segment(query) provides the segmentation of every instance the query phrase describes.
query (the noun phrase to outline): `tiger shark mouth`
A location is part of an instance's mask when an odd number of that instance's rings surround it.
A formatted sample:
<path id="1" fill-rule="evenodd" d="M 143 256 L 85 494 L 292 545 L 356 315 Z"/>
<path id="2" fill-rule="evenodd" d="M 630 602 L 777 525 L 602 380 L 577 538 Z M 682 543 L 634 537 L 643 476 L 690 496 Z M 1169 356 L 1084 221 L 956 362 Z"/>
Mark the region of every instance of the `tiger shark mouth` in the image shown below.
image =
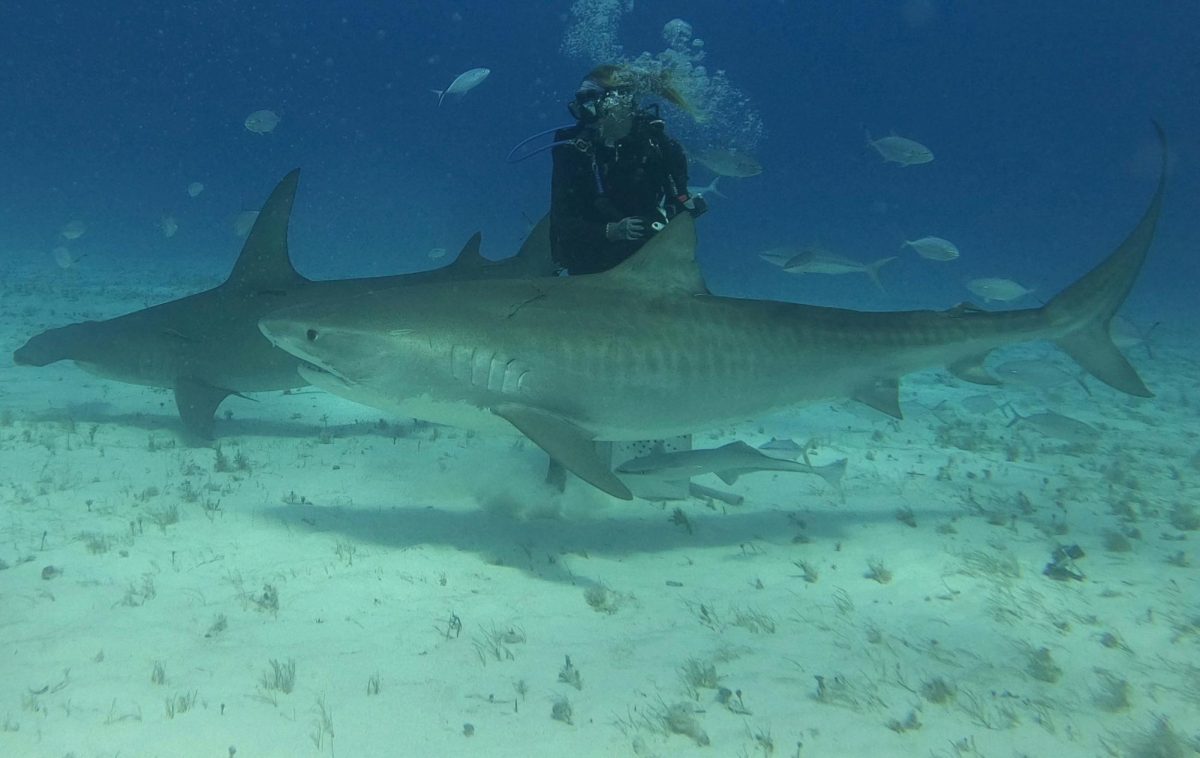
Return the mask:
<path id="1" fill-rule="evenodd" d="M 356 384 L 344 375 L 333 370 L 325 368 L 304 359 L 297 369 L 301 377 L 314 386 L 336 385 L 348 388 Z"/>

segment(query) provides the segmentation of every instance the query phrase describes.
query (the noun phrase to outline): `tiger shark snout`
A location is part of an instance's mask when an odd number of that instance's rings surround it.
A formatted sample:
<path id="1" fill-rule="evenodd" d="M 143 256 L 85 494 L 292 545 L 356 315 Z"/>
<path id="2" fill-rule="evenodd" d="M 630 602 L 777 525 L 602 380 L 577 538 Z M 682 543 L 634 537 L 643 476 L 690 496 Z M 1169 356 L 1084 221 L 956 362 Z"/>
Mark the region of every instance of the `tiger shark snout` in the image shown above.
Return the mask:
<path id="1" fill-rule="evenodd" d="M 259 321 L 259 330 L 275 347 L 288 353 L 302 362 L 297 369 L 301 376 L 311 384 L 334 392 L 345 391 L 356 384 L 354 377 L 368 376 L 377 369 L 376 363 L 384 357 L 381 346 L 371 344 L 372 336 L 354 328 L 331 325 L 321 320 L 321 311 L 311 315 L 305 307 L 268 315 Z"/>
<path id="2" fill-rule="evenodd" d="M 314 327 L 308 319 L 276 315 L 271 315 L 260 320 L 258 326 L 261 333 L 276 347 L 309 364 L 309 367 L 301 366 L 301 370 L 314 368 L 324 371 L 328 371 L 318 345 L 324 331 Z"/>

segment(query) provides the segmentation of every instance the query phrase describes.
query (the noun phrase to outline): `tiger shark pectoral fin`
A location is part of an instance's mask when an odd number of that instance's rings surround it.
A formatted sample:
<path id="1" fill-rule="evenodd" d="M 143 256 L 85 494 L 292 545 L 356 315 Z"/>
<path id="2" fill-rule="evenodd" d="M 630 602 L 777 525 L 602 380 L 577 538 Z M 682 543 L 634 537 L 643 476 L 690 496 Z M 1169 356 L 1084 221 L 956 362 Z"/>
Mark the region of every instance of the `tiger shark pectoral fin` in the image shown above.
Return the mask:
<path id="1" fill-rule="evenodd" d="M 544 410 L 513 404 L 504 404 L 493 409 L 494 413 L 509 422 L 565 468 L 590 484 L 617 498 L 631 500 L 633 496 L 628 487 L 613 473 L 608 464 L 597 453 L 592 436 L 582 428 L 562 417 Z"/>
<path id="2" fill-rule="evenodd" d="M 224 399 L 233 393 L 229 390 L 216 387 L 196 379 L 185 377 L 178 377 L 175 383 L 174 394 L 177 408 L 182 421 L 188 431 L 204 439 L 211 439 L 213 435 L 214 417 L 217 408 Z"/>
<path id="3" fill-rule="evenodd" d="M 880 377 L 874 381 L 858 388 L 850 395 L 853 399 L 894 418 L 899 419 L 903 418 L 899 403 L 899 380 L 894 377 Z"/>

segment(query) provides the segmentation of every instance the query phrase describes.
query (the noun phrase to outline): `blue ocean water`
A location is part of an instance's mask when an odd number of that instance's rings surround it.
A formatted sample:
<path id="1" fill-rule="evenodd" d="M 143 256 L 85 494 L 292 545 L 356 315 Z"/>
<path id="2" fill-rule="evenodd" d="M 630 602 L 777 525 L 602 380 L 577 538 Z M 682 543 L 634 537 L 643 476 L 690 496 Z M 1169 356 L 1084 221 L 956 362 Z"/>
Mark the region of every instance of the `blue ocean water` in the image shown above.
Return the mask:
<path id="1" fill-rule="evenodd" d="M 688 46 L 688 65 L 724 72 L 725 97 L 701 126 L 678 111 L 667 115 L 689 149 L 732 144 L 753 151 L 765 168 L 760 177 L 727 180 L 702 228 L 701 260 L 718 287 L 770 297 L 885 307 L 950 304 L 965 298 L 962 282 L 974 276 L 1006 276 L 1051 293 L 1119 241 L 1149 194 L 1156 158 L 1150 118 L 1160 119 L 1172 140 L 1173 171 L 1167 218 L 1133 307 L 1151 290 L 1156 304 L 1190 305 L 1200 233 L 1188 212 L 1200 194 L 1193 169 L 1200 109 L 1195 4 L 1177 1 L 1151 4 L 874 2 L 837 3 L 499 3 L 369 4 L 208 2 L 128 5 L 9 1 L 0 10 L 1 156 L 0 245 L 9 250 L 50 250 L 66 220 L 85 217 L 90 232 L 78 243 L 104 255 L 232 259 L 238 246 L 228 233 L 230 216 L 257 207 L 275 180 L 295 166 L 305 171 L 292 237 L 298 266 L 312 275 L 380 274 L 424 265 L 429 248 L 455 249 L 478 229 L 492 258 L 507 255 L 548 204 L 549 159 L 545 154 L 512 166 L 503 160 L 509 148 L 529 134 L 569 121 L 564 106 L 582 75 L 605 54 L 660 56 L 670 49 L 662 30 L 671 19 L 684 19 L 704 47 Z M 816 243 L 866 261 L 898 252 L 900 241 L 928 234 L 954 239 L 965 255 L 949 268 L 907 255 L 887 270 L 891 299 L 879 299 L 854 277 L 796 280 L 760 262 L 754 253 L 775 245 Z M 930 145 L 936 161 L 914 168 L 885 164 L 865 144 L 868 130 L 875 137 L 895 132 Z M 465 97 L 437 108 L 434 90 L 476 65 L 493 69 L 489 79 Z M 282 122 L 271 134 L 255 134 L 242 127 L 245 116 L 259 108 L 276 111 Z M 164 241 L 157 221 L 172 214 L 181 231 Z M 195 200 L 183 192 L 195 180 L 207 187 Z M 694 165 L 694 184 L 706 184 L 711 175 Z"/>

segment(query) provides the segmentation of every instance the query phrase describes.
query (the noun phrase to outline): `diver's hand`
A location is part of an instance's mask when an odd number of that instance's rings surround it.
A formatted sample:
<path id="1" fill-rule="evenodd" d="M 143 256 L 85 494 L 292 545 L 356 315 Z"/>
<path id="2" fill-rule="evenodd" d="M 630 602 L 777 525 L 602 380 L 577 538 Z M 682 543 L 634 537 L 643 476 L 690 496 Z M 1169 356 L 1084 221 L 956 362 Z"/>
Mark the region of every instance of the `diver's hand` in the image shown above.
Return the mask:
<path id="1" fill-rule="evenodd" d="M 624 218 L 617 222 L 609 223 L 605 225 L 605 237 L 610 241 L 627 241 L 638 240 L 645 236 L 645 228 L 643 219 L 631 216 Z"/>

